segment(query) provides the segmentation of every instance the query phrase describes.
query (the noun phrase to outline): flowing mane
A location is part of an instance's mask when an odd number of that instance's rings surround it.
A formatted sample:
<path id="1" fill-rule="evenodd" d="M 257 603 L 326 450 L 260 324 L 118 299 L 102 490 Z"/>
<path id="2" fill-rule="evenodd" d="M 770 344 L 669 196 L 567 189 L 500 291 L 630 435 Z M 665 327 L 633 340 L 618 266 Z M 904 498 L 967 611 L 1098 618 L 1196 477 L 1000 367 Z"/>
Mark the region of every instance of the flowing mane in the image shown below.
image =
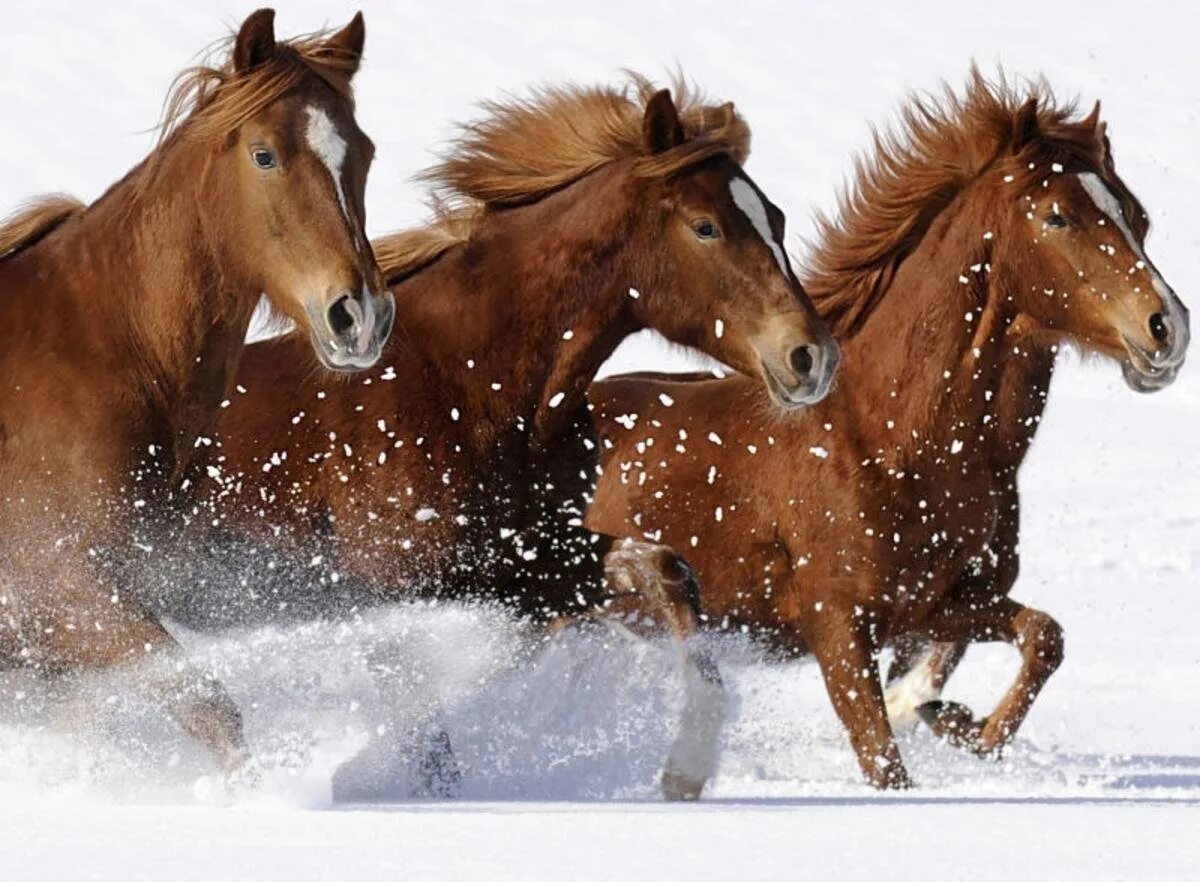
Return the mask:
<path id="1" fill-rule="evenodd" d="M 1031 187 L 1044 176 L 1048 162 L 1075 160 L 1105 176 L 1107 145 L 1098 104 L 1089 116 L 1078 119 L 1076 102 L 1058 103 L 1045 81 L 1029 82 L 1019 89 L 1001 76 L 991 83 L 973 66 L 963 97 L 946 85 L 943 95 L 913 95 L 903 109 L 897 130 L 873 133 L 873 155 L 856 160 L 854 178 L 841 196 L 836 216 L 818 215 L 818 241 L 812 247 L 803 283 L 819 310 L 839 336 L 856 332 L 883 296 L 900 264 L 917 246 L 937 216 L 980 174 L 1003 159 L 1023 123 L 1022 113 L 1036 115 L 1036 136 L 1011 157 L 1010 164 L 1018 186 Z M 1127 216 L 1140 236 L 1145 234 L 1146 221 L 1131 194 L 1121 188 Z"/>
<path id="2" fill-rule="evenodd" d="M 464 125 L 447 158 L 420 175 L 433 189 L 435 218 L 423 227 L 383 237 L 375 242 L 376 256 L 387 280 L 394 281 L 423 268 L 452 246 L 467 240 L 479 219 L 490 209 L 531 203 L 572 183 L 610 162 L 632 158 L 635 175 L 650 178 L 663 178 L 713 156 L 726 155 L 743 164 L 750 149 L 750 128 L 730 103 L 713 104 L 678 76 L 671 91 L 686 135 L 683 144 L 659 154 L 647 153 L 643 143 L 642 123 L 646 104 L 657 90 L 653 82 L 639 74 L 630 74 L 628 83 L 619 87 L 544 87 L 528 98 L 484 102 L 485 118 Z"/>
<path id="3" fill-rule="evenodd" d="M 140 195 L 152 180 L 156 162 L 167 142 L 183 137 L 205 140 L 224 137 L 296 86 L 308 74 L 315 74 L 351 102 L 351 78 L 358 64 L 357 56 L 324 43 L 329 32 L 321 31 L 277 43 L 275 54 L 266 62 L 245 73 L 234 72 L 232 61 L 232 36 L 220 40 L 209 50 L 212 56 L 223 54 L 227 58 L 219 64 L 202 64 L 184 70 L 176 78 L 165 101 L 157 148 L 144 164 L 145 173 L 136 181 L 134 195 Z M 33 199 L 0 224 L 0 262 L 36 244 L 72 217 L 83 213 L 87 206 L 70 195 L 56 194 Z"/>

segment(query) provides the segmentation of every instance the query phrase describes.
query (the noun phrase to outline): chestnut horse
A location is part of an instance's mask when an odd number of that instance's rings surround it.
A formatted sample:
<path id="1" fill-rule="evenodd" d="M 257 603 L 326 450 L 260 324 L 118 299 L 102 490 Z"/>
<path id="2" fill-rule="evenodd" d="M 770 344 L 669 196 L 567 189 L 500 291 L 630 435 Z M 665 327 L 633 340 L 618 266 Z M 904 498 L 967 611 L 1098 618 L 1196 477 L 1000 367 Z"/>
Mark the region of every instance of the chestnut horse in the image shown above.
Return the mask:
<path id="1" fill-rule="evenodd" d="M 363 369 L 377 361 L 393 309 L 363 230 L 363 189 L 372 147 L 356 126 L 350 85 L 365 41 L 361 15 L 332 36 L 276 42 L 271 10 L 260 10 L 244 21 L 225 66 L 196 68 L 181 75 L 170 100 L 162 138 L 150 156 L 88 208 L 64 196 L 37 202 L 0 228 L 0 660 L 51 674 L 110 667 L 149 657 L 166 658 L 149 686 L 183 728 L 206 745 L 227 771 L 240 765 L 246 754 L 238 710 L 221 686 L 177 658 L 178 647 L 159 621 L 130 596 L 113 560 L 133 556 L 135 567 L 151 567 L 156 559 L 132 539 L 180 496 L 197 448 L 210 434 L 260 296 L 307 331 L 305 345 L 334 370 Z"/>
<path id="2" fill-rule="evenodd" d="M 583 406 L 593 374 L 625 336 L 647 327 L 750 373 L 781 409 L 809 404 L 826 394 L 838 351 L 788 264 L 782 245 L 784 218 L 741 168 L 750 144 L 748 127 L 731 105 L 708 105 L 682 87 L 673 95 L 638 78 L 630 88 L 550 88 L 525 101 L 489 105 L 490 116 L 466 128 L 452 155 L 428 174 L 449 206 L 432 226 L 375 243 L 403 326 L 385 352 L 383 371 L 360 383 L 332 383 L 310 370 L 302 340 L 289 337 L 249 346 L 219 432 L 223 484 L 211 515 L 232 538 L 280 536 L 252 576 L 240 571 L 233 597 L 212 589 L 221 613 L 242 622 L 257 598 L 269 614 L 283 604 L 333 612 L 339 590 L 349 603 L 428 592 L 441 596 L 497 599 L 538 622 L 592 613 L 622 614 L 643 633 L 658 627 L 684 640 L 695 628 L 696 587 L 686 563 L 669 548 L 584 530 L 581 520 L 596 469 L 594 429 Z M 694 647 L 687 647 L 683 724 L 662 779 L 668 797 L 697 797 L 713 767 L 724 693 L 715 666 Z"/>
<path id="3" fill-rule="evenodd" d="M 1080 120 L 1040 85 L 1023 94 L 974 74 L 963 98 L 913 99 L 899 135 L 877 139 L 874 157 L 862 163 L 836 221 L 824 220 L 806 287 L 843 342 L 846 358 L 840 385 L 824 402 L 785 418 L 772 414 L 751 380 L 644 375 L 610 379 L 592 386 L 591 397 L 603 441 L 603 473 L 587 523 L 596 530 L 659 540 L 684 550 L 701 579 L 701 607 L 710 622 L 749 628 L 783 651 L 813 651 L 866 778 L 878 788 L 910 784 L 889 721 L 875 657 L 884 645 L 901 638 L 940 641 L 933 663 L 916 668 L 917 688 L 893 690 L 893 712 L 906 699 L 940 733 L 984 755 L 995 755 L 1011 739 L 1062 655 L 1062 631 L 1052 617 L 1009 598 L 1018 571 L 1018 471 L 1043 411 L 1058 347 L 1068 342 L 1118 361 L 1131 388 L 1147 392 L 1169 385 L 1184 360 L 1189 337 L 1188 313 L 1142 251 L 1148 222 L 1141 206 L 1117 174 L 1099 110 Z M 1022 653 L 1021 672 L 992 715 L 977 722 L 966 709 L 931 703 L 968 641 L 1007 641 Z"/>

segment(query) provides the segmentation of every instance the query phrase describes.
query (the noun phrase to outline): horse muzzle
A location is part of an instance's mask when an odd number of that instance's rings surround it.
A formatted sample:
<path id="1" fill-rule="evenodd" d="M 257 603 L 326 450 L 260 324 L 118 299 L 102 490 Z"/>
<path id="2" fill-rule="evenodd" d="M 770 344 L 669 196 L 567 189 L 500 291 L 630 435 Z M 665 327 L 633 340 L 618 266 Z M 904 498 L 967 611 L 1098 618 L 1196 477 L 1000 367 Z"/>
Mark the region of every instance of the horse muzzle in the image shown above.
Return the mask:
<path id="1" fill-rule="evenodd" d="M 1163 311 L 1150 317 L 1150 336 L 1156 342 L 1154 348 L 1148 348 L 1126 335 L 1123 340 L 1127 358 L 1122 363 L 1123 377 L 1127 385 L 1135 391 L 1146 393 L 1158 391 L 1172 384 L 1185 361 L 1190 341 L 1190 317 L 1188 311 L 1173 296 Z"/>
<path id="2" fill-rule="evenodd" d="M 827 337 L 818 342 L 801 344 L 790 349 L 784 357 L 761 356 L 762 370 L 772 397 L 778 405 L 787 410 L 797 409 L 820 402 L 831 389 L 841 358 L 840 349 L 833 337 Z"/>
<path id="3" fill-rule="evenodd" d="M 317 356 L 327 368 L 337 371 L 350 372 L 371 368 L 378 361 L 392 329 L 395 315 L 394 297 L 389 290 L 380 295 L 374 295 L 364 286 L 359 294 L 346 292 L 324 307 L 308 307 L 312 340 Z"/>

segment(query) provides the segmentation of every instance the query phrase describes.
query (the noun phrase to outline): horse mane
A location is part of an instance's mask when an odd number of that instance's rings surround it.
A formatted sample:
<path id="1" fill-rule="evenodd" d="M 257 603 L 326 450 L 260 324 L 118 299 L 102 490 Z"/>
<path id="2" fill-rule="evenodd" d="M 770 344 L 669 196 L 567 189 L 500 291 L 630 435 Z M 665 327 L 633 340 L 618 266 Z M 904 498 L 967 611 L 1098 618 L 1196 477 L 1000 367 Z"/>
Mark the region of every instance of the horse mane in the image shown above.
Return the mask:
<path id="1" fill-rule="evenodd" d="M 988 81 L 974 65 L 962 97 L 945 84 L 942 95 L 913 94 L 901 111 L 899 127 L 889 132 L 873 131 L 873 153 L 856 159 L 853 179 L 841 194 L 836 216 L 817 215 L 818 238 L 811 248 L 803 284 L 818 309 L 837 334 L 846 336 L 858 329 L 880 301 L 903 260 L 914 251 L 938 215 L 979 175 L 994 165 L 1015 142 L 1023 108 L 1036 108 L 1036 136 L 1012 155 L 1011 169 L 1019 187 L 1031 187 L 1044 178 L 1047 162 L 1077 160 L 1109 177 L 1105 170 L 1107 147 L 1097 107 L 1087 118 L 1078 119 L 1076 102 L 1059 103 L 1044 79 L 1011 85 L 1001 70 L 997 81 Z"/>
<path id="2" fill-rule="evenodd" d="M 0 224 L 0 262 L 37 243 L 69 219 L 83 212 L 86 207 L 82 202 L 66 194 L 52 194 L 32 199 Z"/>
<path id="3" fill-rule="evenodd" d="M 468 240 L 485 208 L 483 203 L 463 203 L 452 207 L 442 200 L 434 199 L 432 203 L 433 218 L 423 226 L 389 234 L 373 241 L 372 246 L 387 285 L 394 285 L 431 264 L 452 247 Z"/>
<path id="4" fill-rule="evenodd" d="M 535 90 L 530 97 L 483 102 L 484 118 L 463 125 L 446 158 L 418 176 L 432 187 L 435 217 L 426 226 L 385 236 L 374 243 L 377 259 L 388 281 L 398 280 L 432 263 L 449 248 L 468 240 L 479 221 L 491 209 L 531 203 L 563 188 L 611 162 L 630 158 L 635 176 L 662 179 L 713 156 L 726 155 L 743 164 L 750 150 L 750 128 L 730 103 L 712 104 L 680 75 L 672 83 L 673 98 L 685 133 L 682 144 L 654 155 L 644 146 L 642 126 L 646 105 L 658 89 L 647 77 L 631 72 L 623 86 L 546 86 Z"/>

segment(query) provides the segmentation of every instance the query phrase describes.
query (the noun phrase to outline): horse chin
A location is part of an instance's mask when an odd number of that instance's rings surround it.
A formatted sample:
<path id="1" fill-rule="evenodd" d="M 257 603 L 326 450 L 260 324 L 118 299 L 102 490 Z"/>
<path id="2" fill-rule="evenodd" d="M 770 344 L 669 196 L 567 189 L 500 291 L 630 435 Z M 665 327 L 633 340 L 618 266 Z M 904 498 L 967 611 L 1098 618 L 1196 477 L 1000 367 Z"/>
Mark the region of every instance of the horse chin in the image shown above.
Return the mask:
<path id="1" fill-rule="evenodd" d="M 313 331 L 311 338 L 313 349 L 322 365 L 329 370 L 341 373 L 354 373 L 373 367 L 378 361 L 381 355 L 382 346 L 372 346 L 362 353 L 352 351 L 340 343 L 325 338 Z"/>
<path id="2" fill-rule="evenodd" d="M 799 411 L 821 400 L 824 396 L 826 389 L 804 389 L 790 390 L 779 380 L 768 366 L 764 363 L 761 369 L 761 373 L 764 379 L 770 396 L 775 405 L 785 412 L 794 412 Z"/>
<path id="3" fill-rule="evenodd" d="M 1171 367 L 1156 369 L 1148 365 L 1136 364 L 1135 359 L 1131 357 L 1122 363 L 1122 375 L 1127 386 L 1134 391 L 1145 394 L 1160 391 L 1173 383 L 1178 374 L 1178 367 Z"/>

